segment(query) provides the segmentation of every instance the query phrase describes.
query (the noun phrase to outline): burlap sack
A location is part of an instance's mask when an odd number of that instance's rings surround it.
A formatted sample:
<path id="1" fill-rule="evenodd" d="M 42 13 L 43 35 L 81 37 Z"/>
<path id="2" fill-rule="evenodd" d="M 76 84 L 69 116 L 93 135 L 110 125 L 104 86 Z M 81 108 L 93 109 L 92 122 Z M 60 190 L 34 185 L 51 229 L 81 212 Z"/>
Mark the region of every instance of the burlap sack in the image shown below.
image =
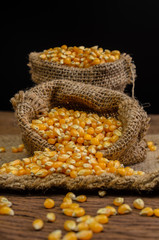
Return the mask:
<path id="1" fill-rule="evenodd" d="M 117 159 L 126 164 L 131 164 L 143 161 L 145 159 L 146 151 L 145 147 L 146 145 L 144 138 L 148 125 L 149 120 L 145 111 L 139 105 L 137 101 L 120 92 L 87 84 L 58 79 L 38 85 L 25 92 L 21 91 L 11 99 L 12 104 L 15 110 L 19 125 L 22 131 L 22 138 L 26 148 L 31 153 L 36 150 L 42 150 L 46 147 L 54 150 L 54 145 L 51 145 L 29 126 L 32 119 L 37 118 L 40 113 L 47 111 L 54 106 L 63 106 L 69 109 L 84 110 L 88 112 L 94 112 L 106 116 L 113 116 L 122 121 L 123 127 L 123 134 L 116 143 L 106 150 L 104 150 L 104 156 L 110 159 Z"/>
<path id="2" fill-rule="evenodd" d="M 40 190 L 43 192 L 49 189 L 52 190 L 56 190 L 56 188 L 66 189 L 71 191 L 78 190 L 90 190 L 101 189 L 130 190 L 137 191 L 146 191 L 159 190 L 159 135 L 146 135 L 146 140 L 154 142 L 157 147 L 157 151 L 153 152 L 147 149 L 147 156 L 144 162 L 139 163 L 132 166 L 136 170 L 144 171 L 146 175 L 140 176 L 129 176 L 123 177 L 112 174 L 111 173 L 103 174 L 100 176 L 85 176 L 87 177 L 78 176 L 77 178 L 73 179 L 63 174 L 56 174 L 54 173 L 44 178 L 40 178 L 33 176 L 26 175 L 22 176 L 15 176 L 11 174 L 0 175 L 0 189 L 25 191 Z M 18 146 L 21 142 L 21 135 L 0 135 L 0 146 L 6 146 L 6 152 L 0 154 L 0 160 L 1 164 L 6 163 L 15 159 L 20 159 L 28 156 L 28 154 L 24 151 L 20 153 L 12 153 L 10 150 L 12 145 Z"/>
<path id="3" fill-rule="evenodd" d="M 133 83 L 133 89 L 136 75 L 136 71 L 134 63 L 132 62 L 132 58 L 127 54 L 122 54 L 120 59 L 114 62 L 106 63 L 98 65 L 93 66 L 89 68 L 79 68 L 71 67 L 59 64 L 54 62 L 44 61 L 39 58 L 40 53 L 36 52 L 31 52 L 29 55 L 29 62 L 28 66 L 30 67 L 30 71 L 32 79 L 35 83 L 39 83 L 53 80 L 62 79 L 70 80 L 75 81 L 81 82 L 98 86 L 105 87 L 111 89 L 120 91 L 124 91 L 127 84 Z"/>

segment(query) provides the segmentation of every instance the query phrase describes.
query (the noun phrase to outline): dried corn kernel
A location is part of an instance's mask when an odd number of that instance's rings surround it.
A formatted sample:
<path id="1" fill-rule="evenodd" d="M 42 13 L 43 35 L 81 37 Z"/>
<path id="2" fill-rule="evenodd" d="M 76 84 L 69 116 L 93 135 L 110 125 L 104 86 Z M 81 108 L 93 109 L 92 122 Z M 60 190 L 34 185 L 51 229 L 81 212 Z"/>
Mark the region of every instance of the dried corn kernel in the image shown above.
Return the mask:
<path id="1" fill-rule="evenodd" d="M 88 226 L 89 224 L 90 231 L 91 229 L 93 233 L 98 233 L 102 231 L 103 231 L 103 225 L 98 222 L 94 219 L 93 219 L 89 222 Z"/>
<path id="2" fill-rule="evenodd" d="M 70 233 L 66 233 L 62 239 L 63 240 L 77 240 L 77 237 L 75 233 L 73 232 L 68 232 Z"/>
<path id="3" fill-rule="evenodd" d="M 84 222 L 91 218 L 91 216 L 89 215 L 85 215 L 76 219 L 77 222 Z"/>
<path id="4" fill-rule="evenodd" d="M 152 151 L 156 151 L 157 148 L 152 141 L 148 141 L 147 144 L 147 145 L 151 152 Z"/>
<path id="5" fill-rule="evenodd" d="M 0 215 L 12 215 L 13 216 L 14 215 L 14 211 L 9 207 L 5 206 L 1 206 L 3 207 L 0 207 Z"/>
<path id="6" fill-rule="evenodd" d="M 5 152 L 7 150 L 3 147 L 0 147 L 0 153 Z"/>
<path id="7" fill-rule="evenodd" d="M 84 215 L 85 215 L 85 211 L 84 208 L 80 207 L 76 208 L 75 208 L 72 215 L 74 217 L 80 217 Z"/>
<path id="8" fill-rule="evenodd" d="M 84 230 L 80 231 L 76 234 L 77 238 L 77 239 L 84 240 L 90 240 L 93 236 L 93 232 L 90 230 Z"/>
<path id="9" fill-rule="evenodd" d="M 54 200 L 49 198 L 47 198 L 44 202 L 44 207 L 47 208 L 53 208 L 55 204 Z"/>
<path id="10" fill-rule="evenodd" d="M 60 230 L 56 230 L 52 232 L 48 235 L 48 240 L 60 240 L 62 235 L 62 231 Z"/>
<path id="11" fill-rule="evenodd" d="M 64 223 L 64 229 L 67 231 L 75 231 L 76 227 L 76 222 L 72 220 L 66 220 Z"/>
<path id="12" fill-rule="evenodd" d="M 118 197 L 119 198 L 115 198 L 113 202 L 113 203 L 115 206 L 119 206 L 123 204 L 124 202 L 124 198 Z"/>
<path id="13" fill-rule="evenodd" d="M 100 190 L 99 189 L 98 194 L 100 197 L 104 197 L 106 195 L 106 191 L 102 190 Z"/>
<path id="14" fill-rule="evenodd" d="M 138 198 L 139 199 L 134 200 L 133 204 L 134 208 L 139 209 L 143 209 L 144 207 L 144 201 L 143 200 Z"/>
<path id="15" fill-rule="evenodd" d="M 107 215 L 106 216 L 108 217 L 112 215 L 116 215 L 117 213 L 116 209 L 114 207 L 110 206 L 106 206 L 105 208 L 98 209 L 97 214 Z"/>
<path id="16" fill-rule="evenodd" d="M 77 231 L 88 230 L 89 230 L 89 225 L 85 222 L 81 222 L 77 225 L 76 229 Z"/>
<path id="17" fill-rule="evenodd" d="M 46 217 L 49 222 L 54 222 L 56 219 L 56 217 L 54 213 L 47 213 Z"/>
<path id="18" fill-rule="evenodd" d="M 127 204 L 123 204 L 119 206 L 118 209 L 118 213 L 121 214 L 126 214 L 131 212 L 132 211 L 131 207 Z"/>
<path id="19" fill-rule="evenodd" d="M 44 224 L 43 220 L 41 219 L 35 219 L 32 224 L 32 225 L 35 230 L 39 230 L 43 228 Z"/>
<path id="20" fill-rule="evenodd" d="M 80 195 L 76 197 L 75 200 L 79 202 L 83 202 L 87 201 L 87 197 L 84 195 Z"/>
<path id="21" fill-rule="evenodd" d="M 144 215 L 148 216 L 152 216 L 154 213 L 153 209 L 150 207 L 145 207 L 147 208 L 143 208 L 140 212 L 139 214 L 142 216 Z"/>
<path id="22" fill-rule="evenodd" d="M 157 217 L 159 217 L 159 209 L 154 209 L 154 215 Z"/>
<path id="23" fill-rule="evenodd" d="M 108 223 L 108 217 L 105 215 L 100 214 L 102 215 L 97 215 L 95 218 L 96 221 L 102 224 Z"/>
<path id="24" fill-rule="evenodd" d="M 68 197 L 72 199 L 73 200 L 77 199 L 76 198 L 76 195 L 74 193 L 70 192 L 69 191 L 66 195 L 66 197 Z"/>

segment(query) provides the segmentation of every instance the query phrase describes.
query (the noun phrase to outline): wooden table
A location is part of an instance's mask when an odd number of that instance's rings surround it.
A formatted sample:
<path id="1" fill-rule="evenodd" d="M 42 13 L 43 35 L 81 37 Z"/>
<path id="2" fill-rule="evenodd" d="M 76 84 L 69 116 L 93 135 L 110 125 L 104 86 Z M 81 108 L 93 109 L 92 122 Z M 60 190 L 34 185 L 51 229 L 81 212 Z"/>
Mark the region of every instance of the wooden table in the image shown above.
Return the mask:
<path id="1" fill-rule="evenodd" d="M 64 221 L 69 218 L 62 214 L 59 206 L 63 198 L 67 191 L 60 190 L 55 192 L 26 193 L 2 192 L 0 194 L 5 196 L 13 203 L 13 207 L 15 214 L 14 216 L 8 216 L 0 215 L 0 240 L 45 240 L 50 232 L 57 229 L 61 229 L 64 235 L 66 233 L 63 229 Z M 104 226 L 104 230 L 102 233 L 94 234 L 93 239 L 107 239 L 111 240 L 122 239 L 122 240 L 129 239 L 133 240 L 144 239 L 159 239 L 159 218 L 153 217 L 143 217 L 139 216 L 139 210 L 133 209 L 132 213 L 127 215 L 117 215 L 109 218 L 109 223 Z M 151 193 L 140 196 L 139 194 L 130 192 L 122 192 L 108 191 L 106 196 L 104 198 L 100 198 L 95 190 L 94 192 L 80 192 L 75 194 L 86 194 L 88 198 L 87 202 L 79 204 L 85 208 L 87 214 L 96 215 L 96 211 L 101 207 L 112 204 L 113 199 L 116 197 L 121 196 L 125 198 L 125 202 L 131 205 L 134 199 L 141 197 L 145 201 L 145 205 L 154 208 L 159 208 L 159 198 L 158 193 Z M 20 133 L 15 121 L 14 114 L 11 112 L 0 112 L 0 134 L 16 134 Z M 148 133 L 155 134 L 159 134 L 159 115 L 151 115 L 151 126 Z M 44 221 L 44 228 L 40 231 L 33 230 L 32 223 L 35 218 L 42 218 Z M 45 209 L 43 206 L 44 200 L 48 197 L 53 198 L 56 204 L 54 208 L 50 210 Z M 54 212 L 56 215 L 56 219 L 55 223 L 48 223 L 46 220 L 46 212 Z"/>

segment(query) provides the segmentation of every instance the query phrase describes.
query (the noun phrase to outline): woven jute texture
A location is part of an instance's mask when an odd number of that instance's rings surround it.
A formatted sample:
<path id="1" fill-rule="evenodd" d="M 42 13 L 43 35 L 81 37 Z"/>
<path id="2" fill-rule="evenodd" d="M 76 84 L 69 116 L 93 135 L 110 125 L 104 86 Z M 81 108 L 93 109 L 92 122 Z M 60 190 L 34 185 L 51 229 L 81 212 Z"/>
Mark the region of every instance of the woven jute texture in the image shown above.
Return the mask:
<path id="1" fill-rule="evenodd" d="M 44 178 L 38 178 L 34 176 L 28 176 L 30 175 L 22 176 L 16 176 L 8 174 L 6 175 L 0 175 L 0 189 L 13 190 L 27 191 L 36 190 L 46 191 L 47 189 L 54 190 L 57 188 L 60 188 L 70 190 L 83 190 L 104 189 L 127 190 L 142 191 L 146 191 L 159 190 L 159 135 L 147 135 L 146 140 L 154 142 L 157 147 L 157 151 L 153 152 L 147 149 L 147 156 L 144 162 L 130 166 L 136 170 L 140 170 L 145 172 L 145 175 L 141 176 L 131 176 L 123 177 L 117 176 L 113 174 L 108 173 L 104 175 L 99 176 L 95 176 L 77 177 L 76 180 L 62 174 L 56 174 L 54 173 Z M 22 153 L 11 153 L 11 146 L 21 144 L 21 135 L 0 135 L 0 145 L 6 147 L 6 152 L 0 154 L 0 165 L 7 162 L 17 159 L 20 159 L 28 156 L 27 152 L 23 151 Z"/>
<path id="2" fill-rule="evenodd" d="M 28 66 L 30 67 L 30 71 L 32 79 L 35 83 L 39 83 L 49 81 L 56 79 L 63 79 L 81 82 L 98 86 L 106 87 L 107 88 L 120 91 L 124 91 L 127 84 L 133 83 L 134 88 L 136 73 L 136 69 L 131 57 L 127 54 L 122 54 L 120 59 L 114 62 L 106 63 L 97 65 L 87 68 L 83 68 L 71 67 L 59 64 L 54 62 L 44 61 L 39 58 L 40 53 L 34 52 L 29 53 L 29 62 Z"/>
<path id="3" fill-rule="evenodd" d="M 119 140 L 106 150 L 104 150 L 104 156 L 110 159 L 117 159 L 126 164 L 130 164 L 140 162 L 144 160 L 146 153 L 145 145 L 146 145 L 144 138 L 149 125 L 149 119 L 145 111 L 139 105 L 137 101 L 132 99 L 123 93 L 117 91 L 82 83 L 65 80 L 55 80 L 37 85 L 26 92 L 21 91 L 12 98 L 11 101 L 14 108 L 19 125 L 22 131 L 22 138 L 28 151 L 32 153 L 36 150 L 42 150 L 46 147 L 54 150 L 55 146 L 51 145 L 30 127 L 31 120 L 38 117 L 42 113 L 48 111 L 55 106 L 63 106 L 69 109 L 82 110 L 89 112 L 93 112 L 107 117 L 112 116 L 122 121 L 123 127 L 123 135 L 119 139 Z"/>

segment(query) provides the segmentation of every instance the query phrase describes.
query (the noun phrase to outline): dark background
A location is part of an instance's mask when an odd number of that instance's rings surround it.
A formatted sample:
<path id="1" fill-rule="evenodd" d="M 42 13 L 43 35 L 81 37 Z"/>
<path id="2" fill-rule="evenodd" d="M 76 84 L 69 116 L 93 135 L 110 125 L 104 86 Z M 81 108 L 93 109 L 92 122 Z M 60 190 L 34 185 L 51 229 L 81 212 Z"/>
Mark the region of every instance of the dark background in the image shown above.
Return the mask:
<path id="1" fill-rule="evenodd" d="M 158 78 L 159 66 L 159 12 L 158 1 L 99 1 L 65 1 L 53 2 L 50 6 L 50 2 L 39 1 L 36 6 L 30 5 L 25 1 L 18 5 L 14 4 L 5 5 L 0 11 L 1 31 L 1 69 L 0 106 L 0 110 L 13 110 L 9 100 L 17 91 L 27 89 L 34 85 L 31 79 L 27 65 L 28 61 L 28 54 L 32 51 L 41 51 L 48 48 L 58 46 L 65 44 L 69 46 L 75 46 L 83 45 L 89 47 L 95 45 L 112 50 L 117 49 L 123 52 L 129 53 L 132 57 L 136 65 L 137 71 L 137 77 L 135 87 L 135 96 L 144 107 L 148 113 L 159 114 L 158 100 L 159 92 L 159 76 Z M 126 91 L 130 93 L 131 89 L 129 86 Z"/>

